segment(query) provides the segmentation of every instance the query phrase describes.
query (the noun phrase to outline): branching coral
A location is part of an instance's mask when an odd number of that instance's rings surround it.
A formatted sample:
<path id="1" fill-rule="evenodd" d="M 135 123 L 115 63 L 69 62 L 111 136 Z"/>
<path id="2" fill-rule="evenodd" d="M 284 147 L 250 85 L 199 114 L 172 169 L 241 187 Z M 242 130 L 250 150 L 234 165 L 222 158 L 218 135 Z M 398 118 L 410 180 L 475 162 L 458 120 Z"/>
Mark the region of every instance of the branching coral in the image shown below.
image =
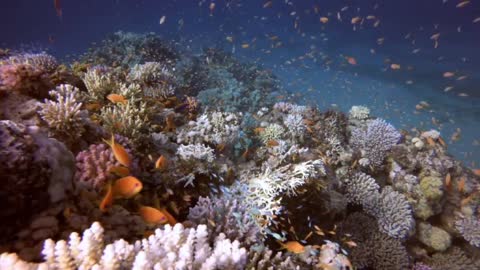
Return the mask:
<path id="1" fill-rule="evenodd" d="M 288 114 L 283 120 L 284 125 L 288 128 L 290 134 L 295 138 L 302 138 L 306 130 L 306 125 L 302 116 L 303 115 L 297 114 Z"/>
<path id="2" fill-rule="evenodd" d="M 265 144 L 272 140 L 279 140 L 283 138 L 284 136 L 285 130 L 281 125 L 274 123 L 265 127 L 264 131 L 259 134 L 259 137 L 261 141 Z"/>
<path id="3" fill-rule="evenodd" d="M 257 243 L 260 239 L 260 231 L 252 215 L 251 211 L 245 203 L 245 185 L 241 184 L 233 189 L 223 189 L 223 194 L 220 196 L 207 197 L 207 198 L 200 197 L 196 205 L 190 209 L 188 219 L 196 224 L 205 224 L 211 232 L 215 232 L 215 234 L 224 233 L 230 239 L 236 239 L 242 242 L 247 247 Z"/>
<path id="4" fill-rule="evenodd" d="M 120 103 L 115 105 L 102 108 L 100 116 L 104 125 L 110 133 L 120 134 L 129 138 L 133 140 L 138 139 L 138 135 L 141 134 L 142 130 L 146 128 L 148 123 L 147 118 L 146 107 L 145 103 L 141 103 L 138 107 L 133 102 L 129 102 L 125 105 Z"/>
<path id="5" fill-rule="evenodd" d="M 364 120 L 369 118 L 370 114 L 370 110 L 368 107 L 362 106 L 352 106 L 349 112 L 349 117 L 355 119 L 360 120 Z"/>
<path id="6" fill-rule="evenodd" d="M 104 144 L 97 144 L 99 145 L 91 144 L 88 149 L 77 154 L 76 159 L 76 165 L 77 169 L 75 175 L 75 184 L 84 185 L 89 188 L 93 188 L 100 189 L 107 183 L 109 171 L 113 166 L 118 166 L 120 165 L 115 159 L 111 150 Z"/>
<path id="7" fill-rule="evenodd" d="M 467 240 L 471 245 L 476 247 L 480 247 L 480 219 L 474 216 L 466 217 L 460 216 L 456 218 L 455 225 L 455 226 L 457 230 L 458 230 L 465 240 Z"/>
<path id="8" fill-rule="evenodd" d="M 16 255 L 3 253 L 0 257 L 0 266 L 4 269 L 17 269 L 16 266 L 25 266 L 31 269 L 242 269 L 246 265 L 247 253 L 246 249 L 241 247 L 238 241 L 231 241 L 221 234 L 215 239 L 213 249 L 208 240 L 208 233 L 205 225 L 200 225 L 195 228 L 185 229 L 180 223 L 172 227 L 167 224 L 163 230 L 158 229 L 149 238 L 130 244 L 121 239 L 105 246 L 103 235 L 103 229 L 99 223 L 95 222 L 90 228 L 84 231 L 81 239 L 77 233 L 72 233 L 68 242 L 64 240 L 56 242 L 50 239 L 46 241 L 42 253 L 46 262 L 38 264 L 28 264 L 20 260 Z"/>
<path id="9" fill-rule="evenodd" d="M 365 173 L 359 172 L 348 178 L 344 180 L 346 195 L 348 202 L 361 205 L 365 208 L 367 212 L 372 211 L 372 207 L 376 207 L 375 203 L 379 193 L 379 186 L 376 182 L 375 179 Z"/>
<path id="10" fill-rule="evenodd" d="M 131 69 L 127 79 L 132 81 L 140 85 L 142 89 L 145 96 L 157 98 L 157 97 L 161 97 L 165 98 L 174 94 L 175 88 L 173 84 L 174 82 L 174 78 L 170 71 L 168 67 L 157 62 L 147 62 L 143 64 L 137 64 Z"/>
<path id="11" fill-rule="evenodd" d="M 379 197 L 376 207 L 372 209 L 373 214 L 377 219 L 380 231 L 384 232 L 391 237 L 397 239 L 405 239 L 415 227 L 415 221 L 413 217 L 412 209 L 405 196 L 393 190 L 390 186 L 383 187 L 383 189 Z"/>
<path id="12" fill-rule="evenodd" d="M 193 160 L 197 160 L 209 162 L 213 162 L 215 158 L 214 150 L 211 148 L 207 146 L 200 144 L 190 144 L 188 145 L 180 145 L 177 150 L 177 155 L 183 160 L 188 161 Z"/>
<path id="13" fill-rule="evenodd" d="M 94 66 L 96 67 L 89 68 L 83 77 L 83 81 L 88 91 L 89 97 L 92 101 L 98 102 L 102 102 L 108 94 L 120 89 L 120 85 L 116 77 L 110 69 L 106 67 L 102 66 Z"/>
<path id="14" fill-rule="evenodd" d="M 82 134 L 84 130 L 83 122 L 80 109 L 82 105 L 79 90 L 71 85 L 61 85 L 48 93 L 56 100 L 46 100 L 42 107 L 42 110 L 38 112 L 47 123 L 52 133 L 58 136 L 71 139 L 79 138 Z"/>
<path id="15" fill-rule="evenodd" d="M 240 113 L 215 112 L 201 114 L 196 121 L 191 121 L 186 128 L 184 128 L 177 134 L 177 143 L 201 143 L 224 144 L 229 144 L 235 141 L 239 135 L 240 122 L 242 114 Z"/>
<path id="16" fill-rule="evenodd" d="M 465 254 L 460 248 L 456 247 L 452 247 L 446 252 L 433 254 L 430 265 L 432 265 L 432 269 L 437 270 L 449 270 L 454 269 L 471 270 L 475 270 L 479 269 L 480 265 Z"/>
<path id="17" fill-rule="evenodd" d="M 353 148 L 361 151 L 363 157 L 368 159 L 370 165 L 374 167 L 380 167 L 383 163 L 388 151 L 395 145 L 397 144 L 401 136 L 401 134 L 390 124 L 381 119 L 376 119 L 368 122 L 366 130 L 359 128 L 352 129 L 352 134 L 350 141 Z"/>

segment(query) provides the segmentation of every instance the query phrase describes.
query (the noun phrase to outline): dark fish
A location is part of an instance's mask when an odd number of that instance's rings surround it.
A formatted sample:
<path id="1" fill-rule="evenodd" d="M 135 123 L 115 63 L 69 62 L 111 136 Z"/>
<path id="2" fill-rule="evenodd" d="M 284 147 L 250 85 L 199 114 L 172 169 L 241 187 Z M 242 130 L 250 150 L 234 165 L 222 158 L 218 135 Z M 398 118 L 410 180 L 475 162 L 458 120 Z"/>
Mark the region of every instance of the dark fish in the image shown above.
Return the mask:
<path id="1" fill-rule="evenodd" d="M 60 2 L 60 0 L 54 0 L 54 5 L 57 15 L 61 20 L 62 17 L 62 8 Z"/>

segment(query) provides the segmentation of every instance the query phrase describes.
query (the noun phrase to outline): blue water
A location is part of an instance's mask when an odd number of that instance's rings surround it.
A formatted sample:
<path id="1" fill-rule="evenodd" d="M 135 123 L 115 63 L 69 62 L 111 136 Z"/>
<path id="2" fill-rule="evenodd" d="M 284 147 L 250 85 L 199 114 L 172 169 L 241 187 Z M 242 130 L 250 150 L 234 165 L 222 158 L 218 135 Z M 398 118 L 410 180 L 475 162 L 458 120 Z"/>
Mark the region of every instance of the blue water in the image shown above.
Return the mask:
<path id="1" fill-rule="evenodd" d="M 448 0 L 394 1 L 317 1 L 309 0 L 297 1 L 273 0 L 271 7 L 264 8 L 265 1 L 255 0 L 241 1 L 214 1 L 94 0 L 72 1 L 60 0 L 63 15 L 60 19 L 56 14 L 53 0 L 2 1 L 0 46 L 30 50 L 45 50 L 65 61 L 73 60 L 107 35 L 118 30 L 141 33 L 154 32 L 163 38 L 175 41 L 185 49 L 199 53 L 203 47 L 221 47 L 244 61 L 257 62 L 281 78 L 284 87 L 300 102 L 318 106 L 322 109 L 338 107 L 346 111 L 353 105 L 367 105 L 374 115 L 387 119 L 399 128 L 439 129 L 449 144 L 449 151 L 469 166 L 478 167 L 480 163 L 480 53 L 480 22 L 473 24 L 473 20 L 480 16 L 480 2 L 474 1 L 462 9 L 454 7 L 461 1 Z M 364 18 L 373 14 L 376 19 L 366 20 L 354 30 L 350 19 L 356 16 Z M 426 111 L 416 112 L 415 105 L 426 100 L 431 106 Z M 449 138 L 457 128 L 461 129 L 461 140 L 449 142 Z M 345 61 L 345 56 L 354 57 L 359 64 L 352 66 Z M 434 48 L 434 41 L 429 37 L 440 32 L 438 48 Z M 391 70 L 386 59 L 401 66 L 400 70 Z M 445 78 L 441 75 L 447 71 L 456 72 L 455 78 Z M 329 17 L 329 22 L 323 25 L 318 19 L 323 16 Z M 161 16 L 166 16 L 165 24 L 159 25 Z M 227 35 L 235 38 L 233 43 L 226 41 Z M 381 21 L 377 28 L 373 26 L 377 18 Z M 209 4 L 215 2 L 215 9 L 210 11 Z M 443 92 L 447 86 L 454 86 L 451 91 Z M 469 76 L 463 80 L 455 80 L 462 75 Z M 337 20 L 337 11 L 341 14 L 342 21 Z M 380 38 L 384 39 L 382 46 L 377 43 Z M 432 117 L 441 125 L 432 124 Z M 249 48 L 242 48 L 241 44 L 249 44 Z M 469 95 L 461 98 L 460 93 Z M 420 49 L 417 54 L 411 52 Z"/>

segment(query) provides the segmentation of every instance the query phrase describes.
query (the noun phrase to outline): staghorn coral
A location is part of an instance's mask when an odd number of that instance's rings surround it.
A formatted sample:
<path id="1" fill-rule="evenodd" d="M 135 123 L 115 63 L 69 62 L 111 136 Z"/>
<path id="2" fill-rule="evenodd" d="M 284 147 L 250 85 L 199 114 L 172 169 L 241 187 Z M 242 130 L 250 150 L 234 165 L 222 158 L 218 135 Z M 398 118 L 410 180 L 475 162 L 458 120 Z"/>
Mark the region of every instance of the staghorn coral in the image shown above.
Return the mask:
<path id="1" fill-rule="evenodd" d="M 349 112 L 349 117 L 358 120 L 365 120 L 369 118 L 370 116 L 370 110 L 368 107 L 362 106 L 352 106 Z"/>
<path id="2" fill-rule="evenodd" d="M 261 141 L 265 144 L 272 140 L 279 140 L 283 138 L 284 136 L 285 130 L 281 125 L 274 123 L 265 127 L 264 131 L 259 134 L 259 137 Z"/>
<path id="3" fill-rule="evenodd" d="M 0 266 L 4 269 L 18 269 L 12 267 L 25 266 L 29 269 L 134 269 L 243 269 L 246 264 L 247 254 L 246 249 L 241 247 L 238 241 L 232 241 L 225 239 L 225 235 L 220 234 L 213 243 L 213 249 L 208 240 L 208 233 L 205 225 L 200 225 L 195 228 L 185 229 L 181 224 L 177 224 L 173 227 L 166 225 L 164 229 L 157 229 L 149 238 L 130 244 L 121 239 L 109 244 L 104 243 L 103 234 L 104 230 L 99 223 L 95 221 L 90 228 L 84 231 L 82 237 L 75 233 L 71 233 L 68 241 L 62 240 L 55 242 L 50 239 L 46 241 L 42 252 L 45 262 L 37 264 L 23 262 L 14 254 L 3 253 L 0 257 Z"/>
<path id="4" fill-rule="evenodd" d="M 181 159 L 186 161 L 197 160 L 209 162 L 213 162 L 215 158 L 214 150 L 211 148 L 202 144 L 190 144 L 188 145 L 180 145 L 177 150 L 177 154 Z"/>
<path id="5" fill-rule="evenodd" d="M 388 151 L 395 145 L 397 144 L 401 136 L 401 134 L 390 124 L 381 119 L 374 119 L 376 120 L 369 121 L 365 130 L 361 128 L 356 128 L 352 130 L 352 134 L 350 140 L 350 142 L 353 148 L 361 151 L 362 157 L 367 158 L 370 165 L 376 168 L 380 167 L 383 163 Z"/>
<path id="6" fill-rule="evenodd" d="M 49 92 L 50 96 L 54 97 L 55 101 L 51 100 L 45 100 L 45 102 L 42 106 L 42 110 L 38 112 L 41 115 L 42 119 L 46 121 L 52 133 L 56 136 L 71 139 L 69 140 L 74 140 L 82 136 L 84 130 L 83 121 L 80 109 L 82 105 L 79 89 L 67 84 L 62 84 L 55 89 Z"/>
<path id="7" fill-rule="evenodd" d="M 405 196 L 392 189 L 391 186 L 385 186 L 379 196 L 378 201 L 375 208 L 371 209 L 373 214 L 377 219 L 380 231 L 384 232 L 391 237 L 397 239 L 405 239 L 415 227 L 415 221 L 413 217 L 412 209 Z"/>
<path id="8" fill-rule="evenodd" d="M 455 227 L 460 233 L 466 241 L 467 240 L 472 246 L 479 247 L 480 247 L 480 221 L 477 217 L 473 216 L 467 217 L 461 216 L 459 215 L 456 220 L 455 223 Z"/>
<path id="9" fill-rule="evenodd" d="M 75 183 L 88 188 L 100 189 L 107 183 L 109 171 L 113 166 L 119 166 L 120 164 L 114 157 L 110 148 L 105 144 L 91 144 L 88 149 L 78 153 L 76 157 L 76 164 Z"/>
<path id="10" fill-rule="evenodd" d="M 292 137 L 297 138 L 303 138 L 303 136 L 306 130 L 306 125 L 302 116 L 303 115 L 297 114 L 289 114 L 283 118 L 283 123 L 288 129 L 288 130 Z"/>
<path id="11" fill-rule="evenodd" d="M 140 85 L 143 92 L 144 96 L 156 98 L 159 97 L 166 98 L 166 97 L 174 95 L 175 89 L 173 85 L 174 81 L 174 78 L 167 66 L 162 64 L 158 62 L 147 62 L 143 64 L 137 64 L 131 68 L 130 72 L 127 77 L 127 79 Z"/>

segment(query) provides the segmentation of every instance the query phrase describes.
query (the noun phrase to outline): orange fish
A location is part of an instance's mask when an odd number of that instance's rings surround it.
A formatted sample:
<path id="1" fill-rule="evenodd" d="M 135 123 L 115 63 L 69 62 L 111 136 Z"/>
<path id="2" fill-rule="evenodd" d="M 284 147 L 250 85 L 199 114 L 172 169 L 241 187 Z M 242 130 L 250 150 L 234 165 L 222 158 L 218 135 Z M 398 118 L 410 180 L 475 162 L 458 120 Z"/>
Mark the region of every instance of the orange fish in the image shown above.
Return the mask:
<path id="1" fill-rule="evenodd" d="M 390 66 L 391 69 L 396 70 L 400 69 L 402 67 L 398 64 L 392 63 Z"/>
<path id="2" fill-rule="evenodd" d="M 465 177 L 462 177 L 460 181 L 457 184 L 457 188 L 459 192 L 463 193 L 465 190 L 465 181 L 466 183 Z"/>
<path id="3" fill-rule="evenodd" d="M 168 221 L 167 216 L 161 211 L 155 208 L 147 206 L 141 206 L 139 209 L 139 213 L 140 215 L 146 223 L 159 225 L 157 224 L 166 224 Z"/>
<path id="4" fill-rule="evenodd" d="M 109 173 L 115 174 L 116 175 L 122 177 L 128 176 L 130 173 L 129 169 L 127 167 L 119 166 L 114 166 L 109 169 Z"/>
<path id="5" fill-rule="evenodd" d="M 98 110 L 102 107 L 100 103 L 87 103 L 89 104 L 85 104 L 85 109 L 90 111 L 94 111 Z"/>
<path id="6" fill-rule="evenodd" d="M 248 146 L 241 156 L 242 158 L 246 160 L 248 158 L 249 154 L 249 148 Z"/>
<path id="7" fill-rule="evenodd" d="M 166 216 L 168 223 L 172 226 L 176 224 L 177 222 L 177 220 L 165 209 L 167 208 L 161 208 L 160 211 Z"/>
<path id="8" fill-rule="evenodd" d="M 155 163 L 155 169 L 160 171 L 164 171 L 168 166 L 168 161 L 162 154 L 157 160 Z"/>
<path id="9" fill-rule="evenodd" d="M 164 131 L 169 132 L 174 132 L 176 129 L 175 121 L 173 112 L 172 114 L 167 115 L 166 120 L 166 128 L 165 126 Z"/>
<path id="10" fill-rule="evenodd" d="M 320 17 L 320 22 L 323 22 L 321 23 L 326 24 L 329 20 L 329 18 L 327 17 Z"/>
<path id="11" fill-rule="evenodd" d="M 455 73 L 453 72 L 444 72 L 443 75 L 444 78 L 449 78 L 455 76 Z"/>
<path id="12" fill-rule="evenodd" d="M 269 140 L 269 142 L 268 140 L 266 144 L 268 147 L 272 147 L 277 146 L 279 145 L 278 141 L 274 140 Z"/>
<path id="13" fill-rule="evenodd" d="M 115 104 L 118 103 L 127 104 L 128 101 L 126 100 L 124 96 L 117 94 L 109 94 L 107 97 L 108 100 Z"/>
<path id="14" fill-rule="evenodd" d="M 240 46 L 245 49 L 250 47 L 251 46 L 247 43 L 245 43 Z"/>
<path id="15" fill-rule="evenodd" d="M 132 197 L 139 193 L 142 190 L 143 186 L 142 182 L 138 179 L 132 176 L 128 176 L 117 180 L 113 185 L 112 189 L 113 197 L 118 198 L 125 198 L 127 199 Z"/>
<path id="16" fill-rule="evenodd" d="M 355 58 L 351 57 L 346 57 L 347 61 L 350 65 L 357 65 L 357 62 Z"/>
<path id="17" fill-rule="evenodd" d="M 297 254 L 303 253 L 305 250 L 305 246 L 304 246 L 297 241 L 289 241 L 285 243 L 279 241 L 277 242 L 281 245 L 281 249 L 285 249 L 290 252 Z"/>
<path id="18" fill-rule="evenodd" d="M 361 18 L 359 17 L 355 17 L 351 19 L 351 24 L 356 24 L 361 21 Z"/>
<path id="19" fill-rule="evenodd" d="M 266 129 L 262 127 L 258 127 L 254 129 L 254 133 L 258 135 L 259 134 L 263 133 L 265 130 Z"/>
<path id="20" fill-rule="evenodd" d="M 107 186 L 107 190 L 106 194 L 102 200 L 99 207 L 102 212 L 105 212 L 108 208 L 112 206 L 114 198 L 113 199 L 112 185 L 109 183 Z"/>
<path id="21" fill-rule="evenodd" d="M 473 169 L 472 171 L 476 176 L 480 176 L 480 169 Z"/>
<path id="22" fill-rule="evenodd" d="M 60 0 L 54 0 L 54 5 L 56 12 L 57 16 L 61 19 L 63 14 L 61 6 Z"/>
<path id="23" fill-rule="evenodd" d="M 446 189 L 450 189 L 451 185 L 451 177 L 450 173 L 447 173 L 446 177 L 445 178 L 445 186 L 448 188 Z"/>
<path id="24" fill-rule="evenodd" d="M 102 140 L 110 146 L 113 152 L 114 156 L 119 163 L 126 167 L 128 167 L 131 165 L 131 161 L 129 155 L 123 146 L 120 145 L 115 143 L 114 139 L 114 135 L 112 133 L 112 137 L 110 142 L 104 139 Z"/>

